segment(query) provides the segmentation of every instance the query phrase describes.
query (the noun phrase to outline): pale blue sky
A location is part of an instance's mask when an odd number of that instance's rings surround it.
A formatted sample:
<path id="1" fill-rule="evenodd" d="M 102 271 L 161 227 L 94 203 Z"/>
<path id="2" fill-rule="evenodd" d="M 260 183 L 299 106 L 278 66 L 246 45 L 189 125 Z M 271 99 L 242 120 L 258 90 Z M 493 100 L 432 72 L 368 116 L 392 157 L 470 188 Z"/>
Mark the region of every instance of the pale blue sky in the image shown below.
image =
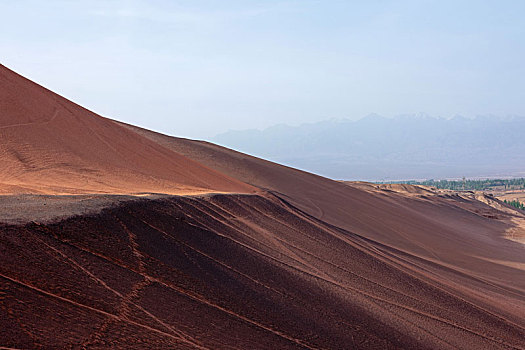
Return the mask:
<path id="1" fill-rule="evenodd" d="M 338 1 L 334 0 L 260 1 L 197 0 L 179 1 L 130 1 L 0 0 L 0 43 L 1 63 L 102 115 L 179 136 L 205 138 L 230 129 L 262 128 L 278 123 L 297 124 L 331 118 L 357 119 L 369 113 L 378 113 L 386 116 L 423 112 L 436 116 L 492 114 L 497 115 L 525 115 L 525 1 Z"/>

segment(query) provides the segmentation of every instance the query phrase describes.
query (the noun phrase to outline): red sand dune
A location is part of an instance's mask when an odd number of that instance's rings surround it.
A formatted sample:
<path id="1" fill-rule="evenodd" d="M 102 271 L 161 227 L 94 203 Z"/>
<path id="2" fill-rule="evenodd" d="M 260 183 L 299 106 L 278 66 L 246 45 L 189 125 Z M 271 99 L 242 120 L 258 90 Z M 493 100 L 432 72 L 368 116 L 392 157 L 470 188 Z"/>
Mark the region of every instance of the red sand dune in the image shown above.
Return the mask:
<path id="1" fill-rule="evenodd" d="M 247 185 L 218 173 L 118 126 L 112 121 L 97 115 L 22 77 L 0 65 L 0 154 L 3 168 L 0 174 L 0 193 L 26 192 L 56 194 L 87 193 L 138 193 L 143 192 L 180 193 L 193 193 L 214 191 L 251 193 L 255 190 Z"/>
<path id="2" fill-rule="evenodd" d="M 2 68 L 0 93 L 0 159 L 6 163 L 0 175 L 3 190 L 0 233 L 0 346 L 19 348 L 108 347 L 141 348 L 274 349 L 279 348 L 380 349 L 389 348 L 438 349 L 525 349 L 525 245 L 506 239 L 507 232 L 524 233 L 518 225 L 524 214 L 472 196 L 403 187 L 341 183 L 252 157 L 210 143 L 174 138 L 102 118 Z M 158 192 L 172 195 L 142 198 L 102 195 L 92 193 L 127 194 L 141 192 Z M 91 194 L 80 196 L 55 196 L 66 193 Z"/>

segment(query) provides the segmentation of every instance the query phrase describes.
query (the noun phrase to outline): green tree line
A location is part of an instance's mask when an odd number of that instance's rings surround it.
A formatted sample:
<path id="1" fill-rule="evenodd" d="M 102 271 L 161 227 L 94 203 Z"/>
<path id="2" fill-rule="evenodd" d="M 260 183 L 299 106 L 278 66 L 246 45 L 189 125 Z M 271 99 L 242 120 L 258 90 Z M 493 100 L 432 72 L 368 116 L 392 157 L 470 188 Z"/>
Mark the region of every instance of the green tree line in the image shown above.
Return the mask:
<path id="1" fill-rule="evenodd" d="M 434 179 L 422 181 L 407 181 L 385 182 L 379 182 L 382 183 L 399 183 L 417 185 L 421 185 L 433 187 L 440 189 L 461 190 L 489 190 L 497 188 L 502 188 L 506 190 L 525 189 L 525 178 L 517 178 L 513 179 L 495 179 L 473 180 L 469 179 L 459 180 L 434 180 Z"/>
<path id="2" fill-rule="evenodd" d="M 517 200 L 512 200 L 510 201 L 504 200 L 505 203 L 522 210 L 525 210 L 525 205 Z"/>

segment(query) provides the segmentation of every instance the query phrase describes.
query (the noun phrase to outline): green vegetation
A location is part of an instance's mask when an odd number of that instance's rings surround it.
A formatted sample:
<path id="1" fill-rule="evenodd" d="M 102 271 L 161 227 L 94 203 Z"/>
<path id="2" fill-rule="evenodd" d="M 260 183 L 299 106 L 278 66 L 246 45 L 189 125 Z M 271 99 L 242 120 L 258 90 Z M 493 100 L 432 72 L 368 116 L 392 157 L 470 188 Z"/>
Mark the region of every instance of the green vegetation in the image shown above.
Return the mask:
<path id="1" fill-rule="evenodd" d="M 524 204 L 519 202 L 518 200 L 514 200 L 510 201 L 504 200 L 505 203 L 515 207 L 522 210 L 525 210 L 525 206 Z"/>
<path id="2" fill-rule="evenodd" d="M 525 189 L 525 178 L 518 178 L 514 179 L 496 179 L 474 180 L 469 179 L 457 180 L 439 180 L 411 181 L 381 182 L 382 183 L 399 183 L 417 185 L 421 185 L 433 187 L 440 189 L 461 190 L 514 190 Z"/>

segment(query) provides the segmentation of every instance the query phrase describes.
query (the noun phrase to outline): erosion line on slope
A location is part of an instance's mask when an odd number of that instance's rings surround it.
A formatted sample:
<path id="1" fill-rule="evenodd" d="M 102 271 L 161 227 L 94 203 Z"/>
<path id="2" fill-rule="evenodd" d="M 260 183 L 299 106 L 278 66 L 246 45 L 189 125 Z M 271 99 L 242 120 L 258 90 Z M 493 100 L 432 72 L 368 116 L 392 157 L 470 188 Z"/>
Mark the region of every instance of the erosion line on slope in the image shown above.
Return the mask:
<path id="1" fill-rule="evenodd" d="M 412 269 L 407 269 L 405 265 L 400 262 L 395 261 L 392 257 L 404 261 L 410 265 L 434 275 L 435 273 L 421 266 L 411 262 L 407 261 L 399 256 L 386 252 L 386 249 L 391 249 L 401 254 L 430 264 L 439 266 L 443 268 L 448 269 L 457 274 L 466 275 L 462 272 L 451 268 L 422 258 L 389 246 L 377 242 L 355 233 L 343 229 L 334 225 L 321 221 L 284 200 L 277 195 L 273 194 L 276 198 L 286 206 L 295 211 L 306 219 L 314 223 L 321 228 L 325 226 L 332 229 L 327 231 L 332 232 L 332 231 L 344 233 L 341 235 L 334 235 L 334 237 L 347 243 L 354 247 L 374 256 L 390 266 L 400 268 L 407 274 L 434 288 L 435 288 L 452 297 L 460 300 L 479 310 L 487 313 L 500 320 L 511 324 L 525 331 L 525 328 L 491 311 L 470 302 L 456 294 L 451 293 L 451 291 L 445 290 L 439 285 L 442 283 L 427 276 L 422 276 Z M 500 289 L 507 291 L 522 297 L 520 293 L 513 292 L 500 286 Z M 484 280 L 473 276 L 467 275 L 467 277 L 479 280 L 482 283 L 486 283 Z M 358 241 L 354 241 L 348 240 L 346 236 L 357 238 Z M 425 282 L 428 278 L 434 283 Z M 375 246 L 383 247 L 383 251 Z M 371 252 L 376 250 L 377 254 Z M 385 255 L 388 254 L 390 258 Z"/>
<path id="2" fill-rule="evenodd" d="M 247 277 L 255 282 L 257 282 L 270 289 L 273 290 L 273 288 L 271 288 L 262 283 L 255 280 L 236 270 L 229 266 L 206 254 L 195 248 L 188 245 L 182 241 L 176 240 L 193 250 L 197 252 L 211 260 L 224 266 L 238 273 L 243 276 Z M 436 335 L 418 326 L 413 322 L 412 322 L 407 319 L 397 315 L 401 319 L 410 324 L 434 337 L 439 340 L 440 340 L 448 345 L 453 349 L 455 349 L 453 345 L 441 339 Z M 153 226 L 148 223 L 144 222 L 146 224 L 150 226 L 158 231 L 163 233 L 169 237 L 173 239 L 173 237 L 168 235 L 167 233 Z M 400 292 L 397 293 L 407 296 Z M 323 280 L 327 280 L 323 278 Z"/>
<path id="3" fill-rule="evenodd" d="M 118 317 L 118 316 L 107 312 L 69 299 L 52 293 L 31 285 L 31 284 L 23 282 L 0 273 L 0 277 L 44 295 L 55 298 L 60 300 L 71 304 L 77 307 L 83 308 L 110 317 L 114 318 L 116 320 L 138 326 L 146 329 L 163 335 L 170 338 L 188 343 L 194 346 L 199 347 L 198 345 L 191 343 L 184 339 L 179 337 L 152 327 L 130 320 Z"/>
<path id="4" fill-rule="evenodd" d="M 194 251 L 220 265 L 225 267 L 230 270 L 245 278 L 250 280 L 255 283 L 260 285 L 267 289 L 271 290 L 281 295 L 285 296 L 286 295 L 282 292 L 265 284 L 262 282 L 251 277 L 229 265 L 217 259 L 216 259 L 200 250 L 173 236 L 169 234 L 163 230 L 154 226 L 150 224 L 145 221 L 141 220 L 145 224 L 149 226 L 155 230 L 159 232 Z"/>
<path id="5" fill-rule="evenodd" d="M 4 309 L 8 316 L 9 317 L 15 320 L 24 333 L 28 335 L 32 342 L 35 347 L 37 346 L 41 346 L 43 345 L 39 344 L 34 334 L 27 329 L 27 328 L 16 315 L 12 310 L 7 307 L 3 302 L 5 298 L 4 294 L 5 294 L 2 290 L 0 293 L 1 298 L 0 301 L 0 308 Z M 2 349 L 1 346 L 0 349 Z"/>
<path id="6" fill-rule="evenodd" d="M 238 241 L 212 230 L 215 234 L 230 240 L 247 248 L 259 254 L 261 254 L 277 262 L 295 270 L 306 274 L 316 278 L 338 286 L 349 291 L 353 291 L 360 294 L 372 299 L 390 304 L 414 313 L 418 314 L 423 317 L 429 318 L 441 323 L 460 329 L 477 336 L 499 344 L 505 344 L 498 341 L 485 336 L 473 330 L 456 325 L 447 320 L 424 313 L 412 308 L 406 307 L 400 304 L 395 303 L 372 295 L 363 291 L 349 287 L 343 286 L 334 281 L 326 280 L 319 276 L 314 275 L 308 272 L 293 266 L 285 263 L 279 260 L 257 250 L 253 249 Z M 393 318 L 397 315 L 392 314 Z"/>
<path id="7" fill-rule="evenodd" d="M 55 119 L 59 112 L 59 108 L 55 108 L 55 110 L 53 114 L 49 120 L 40 121 L 36 121 L 32 122 L 15 124 L 5 126 L 1 126 L 0 129 L 5 129 L 14 127 L 25 126 L 33 125 L 37 124 L 39 125 L 43 125 L 47 124 L 51 122 Z"/>
<path id="8" fill-rule="evenodd" d="M 424 302 L 416 298 L 406 295 L 402 291 L 398 291 L 386 286 L 379 283 L 366 278 L 365 277 L 350 271 L 346 269 L 321 258 L 318 256 L 301 249 L 294 245 L 291 245 L 292 247 L 301 251 L 317 259 L 333 266 L 347 273 L 351 274 L 368 282 L 374 284 L 391 291 L 395 293 L 401 294 L 415 301 Z M 300 233 L 308 237 L 312 237 L 294 228 L 275 218 L 273 218 L 255 208 L 251 207 L 254 210 L 265 217 L 283 225 L 288 228 L 296 232 Z M 319 226 L 313 225 L 323 232 L 331 232 L 330 228 L 323 228 Z M 280 241 L 284 244 L 289 244 L 277 237 L 274 237 L 275 239 Z M 235 217 L 235 215 L 224 208 L 224 211 Z M 306 218 L 302 218 L 307 222 L 313 224 Z M 322 242 L 314 238 L 313 240 L 322 244 Z M 313 267 L 309 264 L 302 264 L 306 266 Z M 208 229 L 213 231 L 211 232 L 216 232 L 216 230 Z M 350 243 L 345 240 L 344 243 Z M 330 277 L 329 274 L 325 276 Z M 249 227 L 251 225 L 246 225 Z M 356 246 L 352 245 L 354 248 Z M 358 250 L 362 251 L 361 249 Z"/>
<path id="9" fill-rule="evenodd" d="M 181 331 L 175 329 L 161 320 L 139 305 L 133 302 L 133 298 L 138 296 L 138 291 L 150 283 L 150 280 L 147 278 L 135 284 L 130 292 L 124 295 L 107 285 L 105 282 L 75 261 L 66 254 L 56 248 L 53 247 L 41 239 L 37 237 L 36 238 L 50 249 L 61 256 L 87 275 L 96 282 L 100 284 L 121 298 L 121 304 L 118 312 L 118 316 L 129 320 L 131 311 L 129 307 L 130 304 L 136 307 L 142 311 L 153 320 L 180 337 L 193 343 L 197 344 L 195 339 Z M 111 321 L 111 318 L 106 319 Z M 102 328 L 106 322 L 101 326 Z"/>

